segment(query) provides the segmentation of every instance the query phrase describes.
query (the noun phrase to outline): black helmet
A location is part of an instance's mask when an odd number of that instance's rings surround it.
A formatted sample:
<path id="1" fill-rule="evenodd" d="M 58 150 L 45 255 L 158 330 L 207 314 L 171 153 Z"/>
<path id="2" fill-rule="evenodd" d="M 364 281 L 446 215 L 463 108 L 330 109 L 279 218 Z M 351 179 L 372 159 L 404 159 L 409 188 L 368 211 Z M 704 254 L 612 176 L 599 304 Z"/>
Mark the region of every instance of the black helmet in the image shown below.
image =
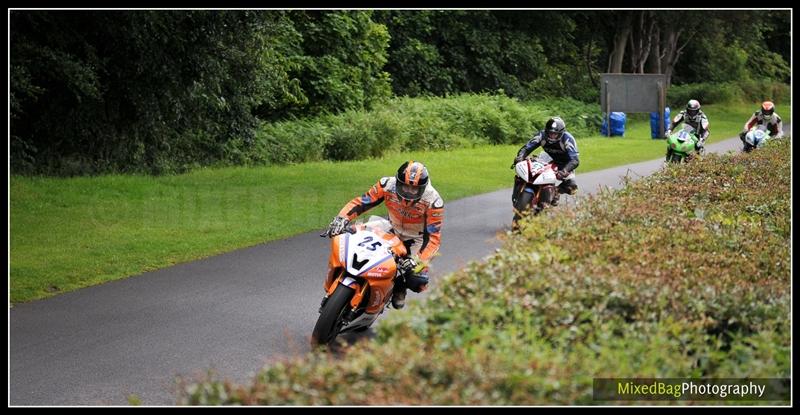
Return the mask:
<path id="1" fill-rule="evenodd" d="M 695 120 L 700 110 L 701 106 L 698 100 L 692 99 L 687 103 L 686 112 L 690 120 Z"/>
<path id="2" fill-rule="evenodd" d="M 399 196 L 406 200 L 415 201 L 420 199 L 429 181 L 428 172 L 426 168 L 421 162 L 416 162 L 411 160 L 402 164 L 399 168 L 396 175 L 397 183 L 396 189 Z"/>
<path id="3" fill-rule="evenodd" d="M 553 143 L 559 141 L 563 135 L 565 131 L 565 124 L 563 120 L 559 117 L 553 117 L 548 120 L 545 125 L 545 139 L 549 142 Z"/>

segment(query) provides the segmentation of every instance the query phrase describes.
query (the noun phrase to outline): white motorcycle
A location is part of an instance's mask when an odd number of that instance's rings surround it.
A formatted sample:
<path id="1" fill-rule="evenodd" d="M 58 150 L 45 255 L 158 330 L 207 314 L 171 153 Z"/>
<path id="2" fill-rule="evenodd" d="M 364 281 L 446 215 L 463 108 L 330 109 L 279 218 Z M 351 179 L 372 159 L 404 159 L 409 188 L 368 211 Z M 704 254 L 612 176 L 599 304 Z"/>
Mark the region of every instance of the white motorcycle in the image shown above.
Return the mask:
<path id="1" fill-rule="evenodd" d="M 527 158 L 515 164 L 515 183 L 524 182 L 524 186 L 514 186 L 520 189 L 518 194 L 513 195 L 514 216 L 512 220 L 512 228 L 517 229 L 518 220 L 531 212 L 535 215 L 539 214 L 546 206 L 551 205 L 557 191 L 557 186 L 562 182 L 556 178 L 557 165 L 546 152 L 542 152 L 536 159 Z M 571 173 L 564 180 L 575 179 L 575 174 Z"/>
<path id="2" fill-rule="evenodd" d="M 751 128 L 747 133 L 744 138 L 744 143 L 743 152 L 749 152 L 756 148 L 761 148 L 770 137 L 766 125 L 756 125 Z"/>

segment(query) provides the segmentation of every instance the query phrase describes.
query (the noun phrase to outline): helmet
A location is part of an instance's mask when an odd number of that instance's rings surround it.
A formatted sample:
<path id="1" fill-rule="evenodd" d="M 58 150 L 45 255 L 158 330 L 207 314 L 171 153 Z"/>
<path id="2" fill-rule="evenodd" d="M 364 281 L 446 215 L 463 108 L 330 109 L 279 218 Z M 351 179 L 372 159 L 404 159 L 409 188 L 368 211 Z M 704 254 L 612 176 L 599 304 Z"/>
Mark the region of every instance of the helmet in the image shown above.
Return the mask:
<path id="1" fill-rule="evenodd" d="M 699 102 L 699 101 L 692 99 L 687 104 L 686 109 L 686 113 L 689 119 L 694 120 L 697 116 L 700 110 L 701 106 Z"/>
<path id="2" fill-rule="evenodd" d="M 399 196 L 404 199 L 411 201 L 415 201 L 420 199 L 426 187 L 429 182 L 429 178 L 427 168 L 420 162 L 416 162 L 411 160 L 402 164 L 399 168 L 396 175 L 397 183 L 396 189 Z"/>
<path id="3" fill-rule="evenodd" d="M 563 120 L 559 117 L 553 117 L 548 120 L 545 125 L 545 138 L 547 142 L 554 143 L 559 141 L 563 135 L 565 131 L 565 124 Z"/>
<path id="4" fill-rule="evenodd" d="M 774 106 L 773 102 L 769 101 L 764 101 L 761 106 L 761 113 L 764 118 L 770 120 L 774 112 Z"/>

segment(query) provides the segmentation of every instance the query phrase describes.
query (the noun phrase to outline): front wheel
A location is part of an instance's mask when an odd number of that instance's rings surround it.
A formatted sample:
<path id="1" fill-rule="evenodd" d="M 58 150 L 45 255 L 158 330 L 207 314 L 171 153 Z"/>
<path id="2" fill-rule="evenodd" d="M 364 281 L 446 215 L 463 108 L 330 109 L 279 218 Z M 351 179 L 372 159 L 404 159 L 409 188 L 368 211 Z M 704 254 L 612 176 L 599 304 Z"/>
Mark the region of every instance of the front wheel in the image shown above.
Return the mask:
<path id="1" fill-rule="evenodd" d="M 529 211 L 533 195 L 534 194 L 527 192 L 523 191 L 521 195 L 519 195 L 514 206 L 514 215 L 512 221 L 512 229 L 514 230 L 518 229 L 518 221 Z"/>
<path id="2" fill-rule="evenodd" d="M 683 161 L 684 157 L 680 154 L 676 152 L 673 152 L 670 156 L 668 161 L 669 161 L 673 163 L 680 163 Z"/>
<path id="3" fill-rule="evenodd" d="M 553 200 L 557 191 L 556 186 L 552 185 L 545 185 L 540 188 L 539 192 L 538 205 L 537 213 L 542 211 L 547 205 L 552 205 Z"/>
<path id="4" fill-rule="evenodd" d="M 352 288 L 340 284 L 335 290 L 320 311 L 320 315 L 312 333 L 312 344 L 319 345 L 326 345 L 332 343 L 338 334 L 343 324 L 343 319 L 347 311 L 351 299 L 355 292 Z"/>

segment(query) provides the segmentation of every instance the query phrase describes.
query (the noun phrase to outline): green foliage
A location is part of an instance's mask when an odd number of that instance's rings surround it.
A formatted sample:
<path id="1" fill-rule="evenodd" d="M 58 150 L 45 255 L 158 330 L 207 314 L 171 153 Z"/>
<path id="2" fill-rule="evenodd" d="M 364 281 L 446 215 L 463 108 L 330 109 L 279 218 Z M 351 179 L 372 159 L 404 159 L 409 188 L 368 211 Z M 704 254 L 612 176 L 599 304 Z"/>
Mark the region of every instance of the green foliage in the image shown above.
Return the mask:
<path id="1" fill-rule="evenodd" d="M 385 119 L 369 119 L 369 114 L 357 113 L 348 117 L 352 124 L 339 123 L 333 126 L 330 131 L 330 141 L 326 144 L 325 151 L 326 159 L 333 160 L 352 160 L 370 157 L 380 157 L 386 150 L 391 149 L 399 136 L 399 128 L 385 123 Z"/>
<path id="2" fill-rule="evenodd" d="M 386 103 L 392 95 L 416 97 L 457 95 L 466 93 L 501 94 L 526 102 L 571 99 L 592 104 L 598 102 L 598 72 L 604 72 L 624 11 L 498 10 L 390 10 L 368 11 L 192 10 L 66 11 L 14 10 L 10 15 L 10 163 L 14 174 L 89 174 L 113 171 L 161 173 L 179 172 L 205 165 L 272 162 L 275 158 L 262 153 L 270 146 L 255 142 L 261 123 L 313 118 L 350 111 L 368 111 Z M 698 13 L 686 11 L 655 11 L 660 24 L 681 22 L 680 44 L 687 42 L 672 76 L 676 85 L 699 83 L 723 87 L 670 92 L 682 102 L 689 93 L 709 96 L 706 102 L 788 97 L 788 89 L 774 82 L 789 83 L 790 12 L 782 10 L 709 10 Z M 357 132 L 341 127 L 323 141 L 319 155 L 292 148 L 288 160 L 349 159 L 360 153 L 378 155 L 384 151 L 379 143 L 393 140 L 374 137 L 362 124 Z M 447 131 L 451 121 L 426 119 L 417 131 L 399 133 L 400 148 L 449 148 L 465 144 L 463 134 Z M 503 115 L 492 114 L 474 126 L 486 142 L 501 143 L 514 141 L 519 129 Z M 394 127 L 408 128 L 400 120 L 382 117 L 391 136 Z M 302 148 L 315 139 L 301 138 Z M 632 61 L 628 52 L 625 67 Z"/>
<path id="3" fill-rule="evenodd" d="M 598 72 L 605 72 L 606 62 L 614 46 L 613 38 L 620 25 L 621 11 L 579 11 L 566 13 L 557 11 L 398 11 L 376 12 L 376 19 L 387 26 L 392 37 L 386 69 L 392 75 L 394 92 L 400 95 L 442 95 L 463 92 L 488 92 L 501 89 L 510 96 L 524 100 L 566 96 L 586 102 L 596 102 L 598 98 Z M 665 27 L 679 27 L 682 32 L 678 45 L 687 42 L 673 74 L 677 83 L 713 82 L 717 83 L 745 81 L 749 79 L 771 79 L 778 82 L 789 82 L 788 48 L 789 16 L 787 11 L 721 11 L 697 13 L 684 11 L 660 11 L 655 14 L 663 33 L 662 42 L 668 42 Z M 629 67 L 631 57 L 629 52 L 625 57 L 625 69 Z M 636 26 L 634 21 L 633 32 L 647 30 Z"/>
<path id="4" fill-rule="evenodd" d="M 748 61 L 748 53 L 735 41 L 731 43 L 725 43 L 718 39 L 703 38 L 699 43 L 709 52 L 706 59 L 698 59 L 695 64 L 697 67 L 696 71 L 703 74 L 705 82 L 718 83 L 742 80 L 750 77 L 750 72 L 747 67 Z M 718 33 L 720 37 L 724 34 Z"/>
<path id="5" fill-rule="evenodd" d="M 531 24 L 532 12 L 480 11 L 396 11 L 377 12 L 376 19 L 387 26 L 392 38 L 386 70 L 392 74 L 393 88 L 396 94 L 414 96 L 429 94 L 442 95 L 461 92 L 492 92 L 502 88 L 509 96 L 524 98 L 528 93 L 526 84 L 538 78 L 547 64 L 547 57 L 543 53 L 542 42 L 558 37 L 561 32 L 570 28 L 555 23 L 546 30 Z"/>
<path id="6" fill-rule="evenodd" d="M 334 13 L 313 11 L 291 12 L 295 26 L 302 35 L 302 46 L 303 56 L 298 60 L 299 65 L 291 74 L 298 79 L 309 100 L 309 106 L 301 110 L 299 114 L 316 114 L 320 112 L 338 112 L 343 110 L 369 108 L 373 103 L 380 102 L 391 95 L 389 75 L 382 71 L 387 59 L 389 35 L 385 27 L 370 20 L 371 12 L 367 11 Z"/>
<path id="7" fill-rule="evenodd" d="M 710 37 L 705 37 L 697 42 L 699 48 L 698 52 L 706 58 L 693 60 L 690 65 L 695 72 L 702 75 L 702 82 L 719 83 L 737 83 L 746 82 L 752 79 L 766 79 L 776 83 L 789 81 L 791 71 L 789 65 L 779 54 L 769 51 L 759 44 L 743 44 L 737 40 L 729 41 L 724 32 L 717 32 Z"/>
<path id="8" fill-rule="evenodd" d="M 249 160 L 257 119 L 277 119 L 288 114 L 302 115 L 320 112 L 337 112 L 350 108 L 365 108 L 390 96 L 388 75 L 380 70 L 385 63 L 389 36 L 384 27 L 372 22 L 367 12 L 159 11 L 14 11 L 11 16 L 12 37 L 11 42 L 12 170 L 16 173 L 82 174 L 115 171 L 179 172 L 201 165 Z"/>
<path id="9" fill-rule="evenodd" d="M 599 86 L 594 84 L 591 80 L 590 76 L 578 68 L 571 64 L 554 64 L 546 68 L 543 72 L 542 76 L 528 84 L 527 96 L 533 98 L 546 99 L 562 97 L 568 97 L 586 103 L 594 103 L 599 102 Z"/>
<path id="10" fill-rule="evenodd" d="M 698 99 L 703 105 L 708 104 L 751 102 L 770 100 L 780 103 L 790 103 L 790 89 L 789 85 L 768 80 L 749 80 L 736 83 L 696 83 L 670 86 L 667 98 L 668 105 L 674 108 L 684 108 L 689 99 Z"/>
<path id="11" fill-rule="evenodd" d="M 12 168 L 16 172 L 35 171 L 70 174 L 115 170 L 126 171 L 144 169 L 157 173 L 184 169 L 188 163 L 206 163 L 220 158 L 222 146 L 233 136 L 249 141 L 255 120 L 249 110 L 266 101 L 271 89 L 292 89 L 269 85 L 269 75 L 276 68 L 258 56 L 270 47 L 270 35 L 287 24 L 281 13 L 264 17 L 253 12 L 163 11 L 100 12 L 92 11 L 15 11 L 11 18 L 12 29 L 11 64 L 17 77 L 12 84 L 23 105 L 19 105 L 12 124 L 12 135 L 26 144 L 17 146 L 23 153 L 12 154 Z"/>
<path id="12" fill-rule="evenodd" d="M 494 92 L 500 89 L 509 96 L 524 100 L 550 98 L 572 97 L 589 103 L 597 99 L 597 87 L 591 83 L 590 75 L 583 72 L 584 66 L 576 66 L 579 50 L 571 40 L 578 27 L 571 15 L 550 11 L 396 11 L 376 12 L 376 19 L 387 26 L 392 37 L 386 69 L 392 75 L 393 91 L 399 95 L 417 96 L 430 94 L 441 95 L 463 92 Z"/>
<path id="13" fill-rule="evenodd" d="M 602 194 L 585 201 L 575 210 L 546 213 L 524 222 L 522 233 L 508 238 L 504 247 L 482 263 L 474 263 L 440 281 L 424 304 L 412 302 L 403 313 L 391 313 L 378 328 L 377 340 L 348 346 L 337 358 L 316 350 L 305 357 L 266 366 L 247 387 L 210 378 L 180 385 L 179 404 L 346 405 L 491 405 L 599 404 L 592 400 L 592 379 L 606 377 L 784 378 L 791 374 L 790 203 L 791 164 L 788 139 L 774 141 L 754 153 L 704 157 L 686 166 L 668 166 L 653 176 L 631 183 L 619 192 Z"/>
<path id="14" fill-rule="evenodd" d="M 786 11 L 750 10 L 745 13 L 723 10 L 705 13 L 702 23 L 694 33 L 692 39 L 678 65 L 675 82 L 679 83 L 700 82 L 725 83 L 737 83 L 754 79 L 768 79 L 774 82 L 789 83 L 791 70 L 785 53 L 786 43 L 785 33 L 789 30 L 788 21 L 790 14 Z"/>
<path id="15" fill-rule="evenodd" d="M 684 108 L 689 100 L 696 99 L 700 101 L 702 105 L 709 104 L 734 102 L 743 102 L 742 90 L 737 86 L 732 84 L 692 83 L 693 84 L 675 85 L 671 85 L 668 90 L 667 95 L 667 100 L 668 106 L 675 109 Z"/>
<path id="16" fill-rule="evenodd" d="M 775 82 L 771 80 L 750 80 L 739 83 L 745 99 L 751 102 L 770 100 L 778 103 L 791 104 L 791 90 L 789 84 Z"/>
<path id="17" fill-rule="evenodd" d="M 254 164 L 298 162 L 320 160 L 351 160 L 369 157 L 379 157 L 391 151 L 442 150 L 484 144 L 501 144 L 520 143 L 530 138 L 534 131 L 541 128 L 548 117 L 559 115 L 567 121 L 568 129 L 579 138 L 596 133 L 602 121 L 598 106 L 569 99 L 560 99 L 523 103 L 503 95 L 465 94 L 446 98 L 396 98 L 376 106 L 370 111 L 347 111 L 337 115 L 262 125 L 249 152 L 243 152 L 239 160 Z"/>

